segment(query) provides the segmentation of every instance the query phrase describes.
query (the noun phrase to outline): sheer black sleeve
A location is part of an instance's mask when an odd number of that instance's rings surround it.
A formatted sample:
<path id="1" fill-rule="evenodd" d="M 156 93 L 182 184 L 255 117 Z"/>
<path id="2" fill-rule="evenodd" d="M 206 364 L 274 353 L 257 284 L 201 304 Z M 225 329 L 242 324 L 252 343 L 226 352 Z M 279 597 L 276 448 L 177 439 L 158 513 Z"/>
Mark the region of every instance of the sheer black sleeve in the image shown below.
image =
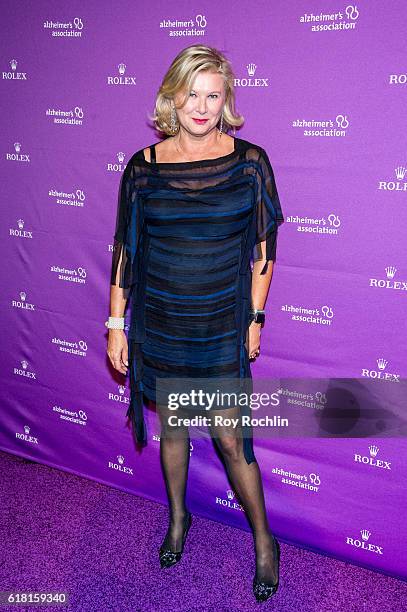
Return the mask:
<path id="1" fill-rule="evenodd" d="M 264 260 L 265 264 L 260 274 L 265 274 L 268 266 L 268 261 L 276 261 L 277 238 L 278 228 L 284 221 L 273 170 L 267 154 L 265 150 L 261 148 L 258 163 L 258 194 L 256 206 L 256 238 L 253 250 L 253 261 Z"/>
<path id="2" fill-rule="evenodd" d="M 130 228 L 132 213 L 131 209 L 134 192 L 134 173 L 132 160 L 130 160 L 126 166 L 121 178 L 118 196 L 118 200 L 116 218 L 116 226 L 113 241 L 113 250 L 111 266 L 111 285 L 117 285 L 126 290 L 125 295 L 127 298 L 129 288 L 131 287 L 133 280 L 131 247 L 130 242 Z M 136 232 L 138 223 L 136 218 Z"/>

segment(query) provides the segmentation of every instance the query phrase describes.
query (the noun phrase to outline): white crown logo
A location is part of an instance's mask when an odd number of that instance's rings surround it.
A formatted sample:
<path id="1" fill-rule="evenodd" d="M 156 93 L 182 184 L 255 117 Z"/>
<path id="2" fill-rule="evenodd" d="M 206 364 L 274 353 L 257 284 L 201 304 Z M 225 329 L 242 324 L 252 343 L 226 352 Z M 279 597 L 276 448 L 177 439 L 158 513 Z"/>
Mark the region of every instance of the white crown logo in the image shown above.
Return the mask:
<path id="1" fill-rule="evenodd" d="M 21 219 L 19 219 L 17 223 L 19 228 L 19 229 L 23 229 L 24 225 L 24 221 Z"/>
<path id="2" fill-rule="evenodd" d="M 14 147 L 16 152 L 20 152 L 21 148 L 21 144 L 17 142 L 15 144 L 14 142 Z"/>
<path id="3" fill-rule="evenodd" d="M 25 360 L 23 360 L 19 363 L 21 363 L 23 369 L 26 370 L 28 366 L 28 362 Z"/>
<path id="4" fill-rule="evenodd" d="M 407 171 L 407 168 L 403 166 L 397 166 L 399 167 L 395 168 L 396 178 L 400 180 L 404 179 L 405 176 Z"/>
<path id="5" fill-rule="evenodd" d="M 124 460 L 125 460 L 123 455 L 120 455 L 118 456 L 117 457 L 118 462 L 121 466 L 124 462 Z"/>
<path id="6" fill-rule="evenodd" d="M 11 67 L 13 71 L 16 70 L 17 66 L 17 60 L 13 59 L 10 62 Z"/>
<path id="7" fill-rule="evenodd" d="M 246 66 L 249 76 L 254 76 L 255 73 L 257 68 L 257 65 L 253 63 L 250 63 Z"/>
<path id="8" fill-rule="evenodd" d="M 385 268 L 387 278 L 389 278 L 390 279 L 394 277 L 397 270 L 398 269 L 393 266 L 389 266 Z"/>
<path id="9" fill-rule="evenodd" d="M 22 291 L 19 295 L 20 295 L 20 299 L 23 301 L 27 300 L 26 299 L 26 293 Z"/>
<path id="10" fill-rule="evenodd" d="M 24 429 L 25 434 L 27 434 L 27 436 L 30 432 L 30 428 L 27 424 L 26 426 L 25 424 Z"/>
<path id="11" fill-rule="evenodd" d="M 371 534 L 371 532 L 367 530 L 363 529 L 360 532 L 363 540 L 366 541 L 368 540 Z"/>
<path id="12" fill-rule="evenodd" d="M 369 448 L 369 450 L 371 457 L 376 457 L 377 453 L 378 455 L 379 447 L 374 445 L 371 445 L 367 448 Z"/>
<path id="13" fill-rule="evenodd" d="M 123 152 L 119 152 L 118 154 L 117 152 L 117 157 L 120 164 L 123 163 L 123 162 L 125 158 L 125 154 Z"/>
<path id="14" fill-rule="evenodd" d="M 123 395 L 125 392 L 125 387 L 124 385 L 120 385 L 118 386 L 119 394 Z"/>
<path id="15" fill-rule="evenodd" d="M 227 496 L 229 500 L 233 500 L 235 496 L 235 495 L 233 491 L 234 490 L 229 489 L 228 491 L 227 489 Z"/>
<path id="16" fill-rule="evenodd" d="M 378 360 L 377 358 L 377 363 L 379 370 L 384 370 L 386 367 L 388 363 L 388 361 L 387 360 L 383 358 L 379 358 Z"/>
<path id="17" fill-rule="evenodd" d="M 120 63 L 118 66 L 119 73 L 122 75 L 125 73 L 126 69 L 126 65 L 124 63 Z"/>

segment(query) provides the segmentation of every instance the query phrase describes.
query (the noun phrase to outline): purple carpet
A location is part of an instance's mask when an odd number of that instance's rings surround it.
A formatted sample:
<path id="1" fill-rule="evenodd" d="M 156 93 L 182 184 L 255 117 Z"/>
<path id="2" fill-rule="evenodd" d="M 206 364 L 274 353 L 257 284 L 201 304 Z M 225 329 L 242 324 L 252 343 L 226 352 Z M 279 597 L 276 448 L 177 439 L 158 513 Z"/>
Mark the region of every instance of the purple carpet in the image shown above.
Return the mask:
<path id="1" fill-rule="evenodd" d="M 80 477 L 1 452 L 1 524 L 0 591 L 63 591 L 69 594 L 69 605 L 58 607 L 63 610 L 94 611 L 193 611 L 218 612 L 269 609 L 304 612 L 400 611 L 407 609 L 407 585 L 402 581 L 282 543 L 281 548 L 280 585 L 277 595 L 266 603 L 257 603 L 252 594 L 251 583 L 254 566 L 254 553 L 251 533 L 194 516 L 181 562 L 173 568 L 161 570 L 158 559 L 158 550 L 167 528 L 167 507 Z M 0 610 L 52 610 L 55 606 L 5 606 Z"/>

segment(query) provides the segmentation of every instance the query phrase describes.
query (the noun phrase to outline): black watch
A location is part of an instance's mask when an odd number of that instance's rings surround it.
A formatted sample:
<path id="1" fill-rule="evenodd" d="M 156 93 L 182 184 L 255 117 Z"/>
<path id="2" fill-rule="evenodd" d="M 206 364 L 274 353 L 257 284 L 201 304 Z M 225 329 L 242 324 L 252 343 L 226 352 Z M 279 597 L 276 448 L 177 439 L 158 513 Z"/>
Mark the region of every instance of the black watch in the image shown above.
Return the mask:
<path id="1" fill-rule="evenodd" d="M 260 323 L 263 328 L 265 321 L 265 310 L 253 309 L 250 312 L 249 319 L 250 323 L 253 322 Z"/>

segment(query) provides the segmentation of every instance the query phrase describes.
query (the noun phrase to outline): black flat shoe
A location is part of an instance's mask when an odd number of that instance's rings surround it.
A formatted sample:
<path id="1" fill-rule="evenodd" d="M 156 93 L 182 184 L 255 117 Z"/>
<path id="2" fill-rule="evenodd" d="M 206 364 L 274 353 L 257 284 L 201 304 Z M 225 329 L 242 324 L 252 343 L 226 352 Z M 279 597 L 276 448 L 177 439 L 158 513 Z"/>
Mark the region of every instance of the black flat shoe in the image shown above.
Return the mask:
<path id="1" fill-rule="evenodd" d="M 277 592 L 278 587 L 279 583 L 279 578 L 275 584 L 265 582 L 257 580 L 256 575 L 253 579 L 253 592 L 258 602 L 262 602 L 267 600 Z M 277 551 L 277 558 L 278 568 L 279 570 L 280 554 L 280 546 L 278 540 L 273 536 L 275 543 Z"/>
<path id="2" fill-rule="evenodd" d="M 161 546 L 159 550 L 159 555 L 161 568 L 168 568 L 174 565 L 179 562 L 182 556 L 183 551 L 185 542 L 192 520 L 192 516 L 190 511 L 187 516 L 186 525 L 183 535 L 182 546 L 181 551 L 174 552 Z"/>

